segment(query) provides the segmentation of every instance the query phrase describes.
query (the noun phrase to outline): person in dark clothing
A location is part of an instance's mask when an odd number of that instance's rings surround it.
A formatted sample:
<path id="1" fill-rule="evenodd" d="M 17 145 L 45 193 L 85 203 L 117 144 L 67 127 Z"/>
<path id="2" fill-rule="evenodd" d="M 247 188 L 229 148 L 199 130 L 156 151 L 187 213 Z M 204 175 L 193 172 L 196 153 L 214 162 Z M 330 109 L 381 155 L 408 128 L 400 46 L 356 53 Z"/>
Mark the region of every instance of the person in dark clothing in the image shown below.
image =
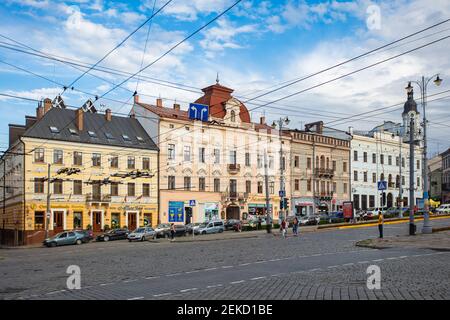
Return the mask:
<path id="1" fill-rule="evenodd" d="M 383 211 L 379 211 L 378 220 L 379 237 L 379 238 L 383 238 L 383 228 L 384 218 L 382 212 Z"/>
<path id="2" fill-rule="evenodd" d="M 175 227 L 174 223 L 172 223 L 170 228 L 171 240 L 174 240 L 175 231 Z"/>

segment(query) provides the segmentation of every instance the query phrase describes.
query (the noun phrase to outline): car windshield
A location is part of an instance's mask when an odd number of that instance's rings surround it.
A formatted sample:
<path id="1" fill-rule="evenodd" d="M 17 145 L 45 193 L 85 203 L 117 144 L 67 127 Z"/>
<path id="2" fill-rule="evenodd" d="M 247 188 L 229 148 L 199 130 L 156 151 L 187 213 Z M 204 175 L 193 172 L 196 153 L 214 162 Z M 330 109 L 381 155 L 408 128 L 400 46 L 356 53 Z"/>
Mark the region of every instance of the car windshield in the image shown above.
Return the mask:
<path id="1" fill-rule="evenodd" d="M 143 233 L 145 229 L 146 228 L 139 228 L 135 230 L 134 233 Z"/>
<path id="2" fill-rule="evenodd" d="M 208 224 L 209 223 L 202 223 L 199 225 L 201 228 L 205 228 Z"/>
<path id="3" fill-rule="evenodd" d="M 160 224 L 156 227 L 159 228 L 165 228 L 170 226 L 167 224 Z"/>

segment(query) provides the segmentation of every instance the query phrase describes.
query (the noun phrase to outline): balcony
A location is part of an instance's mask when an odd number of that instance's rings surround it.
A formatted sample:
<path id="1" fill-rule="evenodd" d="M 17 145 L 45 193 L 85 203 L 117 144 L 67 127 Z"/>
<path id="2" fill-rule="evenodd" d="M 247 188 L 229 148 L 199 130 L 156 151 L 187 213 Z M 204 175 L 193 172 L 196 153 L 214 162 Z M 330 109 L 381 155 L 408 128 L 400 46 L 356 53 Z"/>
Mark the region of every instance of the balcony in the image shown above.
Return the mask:
<path id="1" fill-rule="evenodd" d="M 318 177 L 329 178 L 331 179 L 334 175 L 334 171 L 333 169 L 319 168 L 315 168 L 315 175 Z"/>
<path id="2" fill-rule="evenodd" d="M 222 193 L 222 201 L 244 201 L 248 199 L 248 193 L 244 192 L 243 193 L 235 192 L 231 191 L 233 192 L 226 192 Z"/>
<path id="3" fill-rule="evenodd" d="M 397 188 L 396 183 L 392 182 L 389 182 L 388 185 L 389 188 Z"/>
<path id="4" fill-rule="evenodd" d="M 239 173 L 240 171 L 240 164 L 228 164 L 227 167 L 229 173 L 234 175 Z"/>
<path id="5" fill-rule="evenodd" d="M 87 194 L 86 197 L 86 202 L 89 203 L 110 203 L 111 201 L 111 196 L 109 195 L 91 194 Z"/>
<path id="6" fill-rule="evenodd" d="M 327 192 L 316 192 L 318 191 L 314 192 L 314 197 L 319 199 L 322 200 L 331 200 L 333 197 L 334 193 L 333 191 Z"/>

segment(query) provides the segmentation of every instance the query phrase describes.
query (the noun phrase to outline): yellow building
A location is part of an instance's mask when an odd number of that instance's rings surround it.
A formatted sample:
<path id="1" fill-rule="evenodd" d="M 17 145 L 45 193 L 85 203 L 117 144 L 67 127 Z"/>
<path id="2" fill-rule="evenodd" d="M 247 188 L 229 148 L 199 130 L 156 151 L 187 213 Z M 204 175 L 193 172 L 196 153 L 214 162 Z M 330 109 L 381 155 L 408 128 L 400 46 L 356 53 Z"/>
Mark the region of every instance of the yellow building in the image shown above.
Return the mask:
<path id="1" fill-rule="evenodd" d="M 84 107 L 76 110 L 52 107 L 51 99 L 45 99 L 42 105 L 38 106 L 36 117 L 26 117 L 26 126 L 10 125 L 10 146 L 3 156 L 5 170 L 0 172 L 4 181 L 0 181 L 5 190 L 2 202 L 5 211 L 2 215 L 2 244 L 27 244 L 42 241 L 47 231 L 50 235 L 64 230 L 92 228 L 95 233 L 109 228 L 122 227 L 133 229 L 139 226 L 158 224 L 158 169 L 158 148 L 137 120 L 132 117 L 114 117 L 109 109 L 103 114 L 97 113 L 94 108 Z M 50 196 L 50 209 L 47 208 L 47 196 Z"/>

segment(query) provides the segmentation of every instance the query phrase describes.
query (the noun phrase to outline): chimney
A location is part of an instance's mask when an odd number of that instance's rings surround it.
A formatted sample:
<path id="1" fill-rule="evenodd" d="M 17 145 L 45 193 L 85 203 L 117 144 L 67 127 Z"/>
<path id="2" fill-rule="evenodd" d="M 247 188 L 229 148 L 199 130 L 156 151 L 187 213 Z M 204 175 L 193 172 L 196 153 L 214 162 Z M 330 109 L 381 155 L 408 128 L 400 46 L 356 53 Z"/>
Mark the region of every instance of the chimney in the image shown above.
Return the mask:
<path id="1" fill-rule="evenodd" d="M 134 97 L 134 101 L 135 105 L 137 103 L 139 103 L 139 95 L 135 94 Z"/>
<path id="2" fill-rule="evenodd" d="M 52 102 L 49 98 L 45 98 L 47 99 L 44 99 L 44 114 L 46 114 L 52 107 Z"/>
<path id="3" fill-rule="evenodd" d="M 106 109 L 105 112 L 105 118 L 107 121 L 111 121 L 112 117 L 112 114 L 111 109 Z"/>
<path id="4" fill-rule="evenodd" d="M 44 107 L 43 109 L 42 105 L 39 105 L 36 110 L 36 117 L 38 121 L 43 118 L 44 114 Z"/>
<path id="5" fill-rule="evenodd" d="M 82 108 L 78 108 L 80 109 L 75 110 L 76 124 L 76 126 L 79 132 L 83 131 L 84 117 L 84 112 Z"/>
<path id="6" fill-rule="evenodd" d="M 163 107 L 162 100 L 161 98 L 157 98 L 156 101 L 156 105 L 157 107 L 161 107 L 162 108 Z"/>
<path id="7" fill-rule="evenodd" d="M 265 118 L 266 117 L 262 116 L 260 118 L 260 124 L 266 124 Z"/>
<path id="8" fill-rule="evenodd" d="M 179 111 L 180 109 L 180 104 L 174 103 L 173 106 L 174 110 L 175 110 Z"/>

